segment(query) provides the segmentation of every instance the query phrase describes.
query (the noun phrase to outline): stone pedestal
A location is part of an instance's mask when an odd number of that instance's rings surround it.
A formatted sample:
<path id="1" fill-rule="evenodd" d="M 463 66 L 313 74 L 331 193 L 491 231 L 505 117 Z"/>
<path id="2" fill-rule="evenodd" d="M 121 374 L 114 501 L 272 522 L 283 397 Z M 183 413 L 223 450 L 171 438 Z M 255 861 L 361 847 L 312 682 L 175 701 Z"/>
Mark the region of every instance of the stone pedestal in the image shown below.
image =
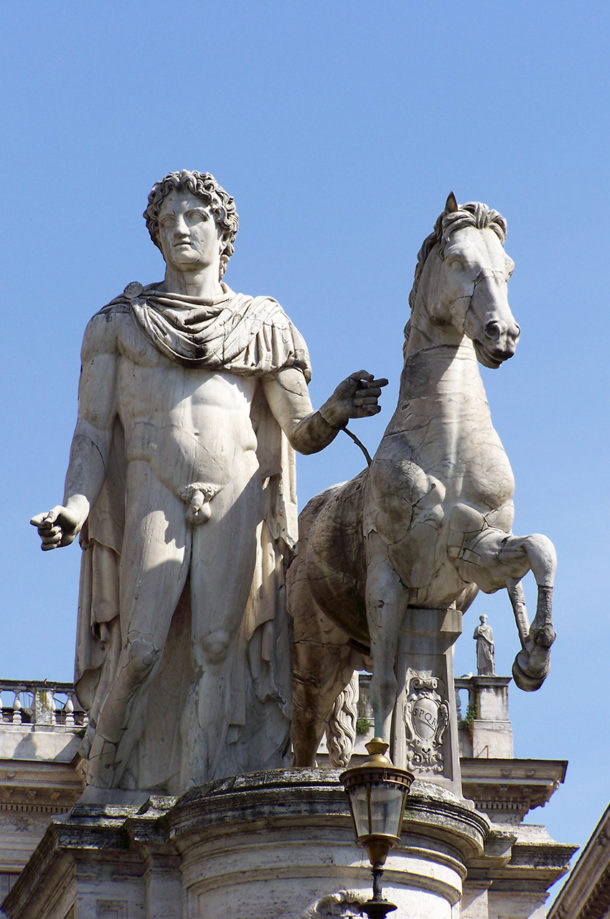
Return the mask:
<path id="1" fill-rule="evenodd" d="M 218 919 L 235 916 L 244 919 L 318 919 L 322 917 L 359 915 L 359 905 L 371 895 L 371 876 L 366 854 L 354 845 L 347 801 L 334 770 L 280 770 L 246 775 L 196 789 L 180 799 L 153 797 L 144 805 L 76 805 L 68 816 L 54 819 L 42 841 L 3 906 L 10 919 L 80 919 L 84 917 L 162 919 Z M 399 906 L 399 916 L 421 915 L 431 919 L 449 919 L 460 899 L 469 861 L 483 858 L 490 830 L 488 820 L 447 791 L 418 782 L 410 795 L 401 845 L 390 854 L 384 876 L 384 894 Z"/>
<path id="2" fill-rule="evenodd" d="M 337 783 L 337 775 L 331 769 L 251 775 L 185 796 L 172 812 L 172 834 L 181 852 L 183 885 L 187 904 L 186 917 L 218 917 L 231 914 L 256 919 L 271 916 L 302 919 L 342 915 L 350 903 L 357 916 L 358 904 L 371 896 L 371 874 L 366 854 L 355 847 L 345 794 Z M 450 918 L 453 905 L 460 900 L 466 862 L 474 854 L 482 855 L 489 825 L 481 816 L 438 788 L 421 786 L 409 798 L 406 827 L 401 846 L 390 854 L 384 874 L 384 895 L 399 906 L 401 915 L 424 915 L 432 919 Z"/>
<path id="3" fill-rule="evenodd" d="M 397 658 L 397 675 L 399 691 L 394 717 L 391 758 L 394 765 L 411 770 L 416 776 L 446 788 L 461 796 L 461 782 L 457 728 L 457 717 L 453 669 L 453 645 L 462 630 L 462 613 L 454 609 L 445 610 L 408 608 L 400 635 Z"/>
<path id="4" fill-rule="evenodd" d="M 511 678 L 493 675 L 485 676 L 473 676 L 455 679 L 456 690 L 468 690 L 468 711 L 463 713 L 469 725 L 471 743 L 467 755 L 477 758 L 513 758 L 513 733 L 509 713 L 508 688 Z"/>
<path id="5" fill-rule="evenodd" d="M 242 919 L 327 919 L 360 915 L 360 905 L 371 896 L 371 875 L 365 852 L 355 847 L 347 800 L 334 769 L 265 771 L 237 777 L 194 789 L 181 798 L 151 797 L 143 804 L 77 804 L 68 815 L 53 818 L 42 840 L 2 906 L 10 919 Z M 548 886 L 565 871 L 572 849 L 553 842 L 540 828 L 510 828 L 492 825 L 488 818 L 446 789 L 416 780 L 408 798 L 400 846 L 390 852 L 383 878 L 384 895 L 398 905 L 397 918 L 420 917 L 427 919 L 479 919 L 500 913 L 541 919 Z"/>

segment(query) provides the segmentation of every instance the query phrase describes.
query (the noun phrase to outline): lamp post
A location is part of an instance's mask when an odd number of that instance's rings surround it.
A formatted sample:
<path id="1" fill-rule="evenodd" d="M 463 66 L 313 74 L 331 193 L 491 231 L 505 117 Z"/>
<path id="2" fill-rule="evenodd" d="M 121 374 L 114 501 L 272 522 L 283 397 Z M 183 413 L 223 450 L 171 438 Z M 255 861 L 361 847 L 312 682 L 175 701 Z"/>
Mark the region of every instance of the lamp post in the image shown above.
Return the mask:
<path id="1" fill-rule="evenodd" d="M 373 877 L 373 897 L 363 904 L 362 908 L 371 919 L 382 919 L 398 907 L 382 897 L 381 878 L 388 851 L 399 842 L 407 794 L 414 778 L 413 774 L 394 766 L 385 755 L 389 745 L 377 737 L 365 744 L 370 757 L 363 764 L 350 768 L 341 774 L 340 779 L 348 795 L 357 844 L 367 849 Z"/>

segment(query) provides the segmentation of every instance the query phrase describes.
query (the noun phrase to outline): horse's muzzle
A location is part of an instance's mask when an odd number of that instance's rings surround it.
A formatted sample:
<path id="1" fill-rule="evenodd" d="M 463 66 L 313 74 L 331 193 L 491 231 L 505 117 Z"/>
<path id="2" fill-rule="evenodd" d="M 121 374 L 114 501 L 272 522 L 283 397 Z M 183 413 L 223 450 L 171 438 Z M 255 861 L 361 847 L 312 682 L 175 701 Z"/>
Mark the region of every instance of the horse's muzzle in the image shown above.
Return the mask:
<path id="1" fill-rule="evenodd" d="M 515 354 L 517 341 L 515 340 L 509 343 L 504 347 L 492 344 L 487 342 L 483 343 L 474 339 L 474 345 L 477 358 L 480 363 L 484 366 L 493 369 L 497 369 L 505 361 L 511 358 Z"/>

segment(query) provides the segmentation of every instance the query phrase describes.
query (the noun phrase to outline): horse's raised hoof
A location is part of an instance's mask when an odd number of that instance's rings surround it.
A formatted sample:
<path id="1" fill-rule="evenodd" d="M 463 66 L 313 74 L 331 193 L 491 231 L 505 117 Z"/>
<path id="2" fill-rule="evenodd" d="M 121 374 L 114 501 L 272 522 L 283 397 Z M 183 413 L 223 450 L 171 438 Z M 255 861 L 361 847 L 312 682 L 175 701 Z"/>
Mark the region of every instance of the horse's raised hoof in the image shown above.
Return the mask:
<path id="1" fill-rule="evenodd" d="M 513 663 L 512 670 L 512 674 L 516 685 L 523 691 L 529 692 L 538 690 L 545 680 L 549 670 L 548 663 L 542 674 L 534 674 L 526 669 L 520 663 L 519 659 L 521 657 L 523 664 L 530 659 L 526 656 L 522 650 L 516 657 Z"/>

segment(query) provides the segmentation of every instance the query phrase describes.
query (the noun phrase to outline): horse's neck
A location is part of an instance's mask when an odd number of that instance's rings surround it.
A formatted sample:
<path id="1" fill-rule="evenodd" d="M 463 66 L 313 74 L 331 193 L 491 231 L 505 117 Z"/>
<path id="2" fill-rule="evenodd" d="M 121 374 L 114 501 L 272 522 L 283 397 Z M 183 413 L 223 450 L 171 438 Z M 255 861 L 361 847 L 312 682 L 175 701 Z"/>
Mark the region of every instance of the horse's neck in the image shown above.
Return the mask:
<path id="1" fill-rule="evenodd" d="M 479 367 L 472 341 L 466 336 L 451 338 L 447 335 L 448 341 L 434 341 L 423 337 L 416 329 L 411 332 L 406 349 L 405 361 L 401 377 L 401 398 L 408 399 L 461 394 L 469 399 L 487 401 L 479 371 Z"/>
<path id="2" fill-rule="evenodd" d="M 410 332 L 401 379 L 397 408 L 386 433 L 410 431 L 414 438 L 434 442 L 437 449 L 445 442 L 455 450 L 456 440 L 462 438 L 467 442 L 472 433 L 473 426 L 491 428 L 491 419 L 473 345 L 468 337 L 452 338 L 447 334 L 447 341 L 435 342 L 414 327 Z"/>

